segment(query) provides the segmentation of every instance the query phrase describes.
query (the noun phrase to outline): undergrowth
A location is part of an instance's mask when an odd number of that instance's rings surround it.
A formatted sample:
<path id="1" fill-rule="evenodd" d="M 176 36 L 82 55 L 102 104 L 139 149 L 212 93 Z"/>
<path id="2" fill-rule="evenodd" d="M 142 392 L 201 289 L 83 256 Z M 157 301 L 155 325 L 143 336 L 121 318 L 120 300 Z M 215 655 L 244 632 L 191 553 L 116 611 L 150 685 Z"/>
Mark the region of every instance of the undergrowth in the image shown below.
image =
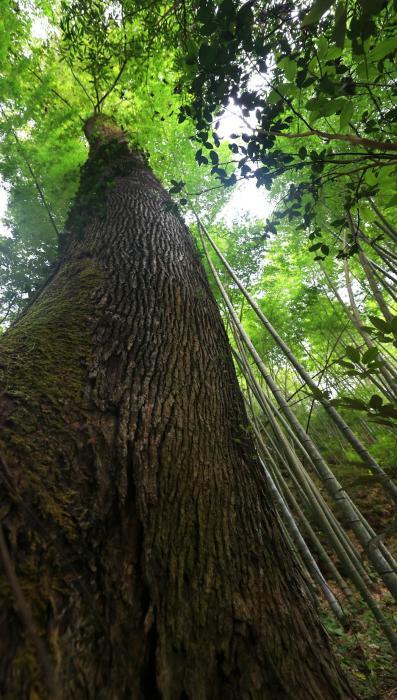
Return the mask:
<path id="1" fill-rule="evenodd" d="M 345 603 L 339 598 L 346 616 L 351 620 L 348 630 L 344 630 L 331 613 L 328 608 L 322 607 L 320 611 L 323 623 L 331 637 L 339 662 L 349 678 L 359 697 L 363 700 L 397 700 L 397 660 L 388 642 L 365 603 L 358 596 L 350 603 Z M 393 626 L 397 628 L 397 610 L 391 595 L 383 588 L 379 588 L 372 594 Z"/>

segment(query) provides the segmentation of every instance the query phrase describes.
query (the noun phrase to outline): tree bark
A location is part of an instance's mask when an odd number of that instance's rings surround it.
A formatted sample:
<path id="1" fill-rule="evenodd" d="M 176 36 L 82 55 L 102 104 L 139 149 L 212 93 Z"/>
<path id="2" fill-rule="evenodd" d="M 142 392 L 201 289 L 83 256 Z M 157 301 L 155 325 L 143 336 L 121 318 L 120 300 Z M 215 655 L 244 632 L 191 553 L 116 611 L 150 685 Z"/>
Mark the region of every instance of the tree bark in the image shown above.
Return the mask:
<path id="1" fill-rule="evenodd" d="M 303 577 L 283 539 L 265 479 L 256 456 L 223 325 L 193 241 L 180 217 L 166 208 L 170 200 L 139 153 L 128 146 L 124 135 L 104 117 L 91 118 L 86 129 L 92 147 L 69 220 L 59 266 L 19 321 L 1 338 L 0 367 L 4 379 L 0 402 L 0 515 L 5 548 L 0 563 L 0 696 L 6 700 L 45 698 L 204 700 L 232 699 L 291 700 L 333 700 L 356 697 L 334 661 L 327 636 L 313 610 Z M 34 636 L 51 662 L 56 690 L 44 667 Z M 30 612 L 33 628 L 29 629 L 22 608 Z"/>

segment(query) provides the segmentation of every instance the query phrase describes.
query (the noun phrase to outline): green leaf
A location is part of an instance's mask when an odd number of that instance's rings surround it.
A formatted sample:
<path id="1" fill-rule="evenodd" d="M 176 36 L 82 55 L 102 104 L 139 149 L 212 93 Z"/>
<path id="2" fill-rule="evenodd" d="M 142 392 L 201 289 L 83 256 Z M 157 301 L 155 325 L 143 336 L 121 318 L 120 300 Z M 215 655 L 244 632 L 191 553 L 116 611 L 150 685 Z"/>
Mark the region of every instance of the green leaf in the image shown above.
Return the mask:
<path id="1" fill-rule="evenodd" d="M 347 346 L 345 350 L 346 354 L 347 357 L 355 363 L 359 363 L 360 361 L 360 351 L 356 348 L 353 346 Z"/>
<path id="2" fill-rule="evenodd" d="M 355 369 L 355 367 L 353 364 L 342 359 L 338 360 L 337 359 L 337 364 L 344 367 L 348 369 Z"/>
<path id="3" fill-rule="evenodd" d="M 297 71 L 297 66 L 296 62 L 287 57 L 283 59 L 279 62 L 279 65 L 282 69 L 288 81 L 293 82 L 295 78 Z"/>
<path id="4" fill-rule="evenodd" d="M 314 110 L 321 111 L 320 110 L 326 102 L 326 99 L 323 97 L 317 98 L 319 97 L 315 97 L 308 100 L 305 104 L 305 108 L 309 110 L 314 111 Z"/>
<path id="5" fill-rule="evenodd" d="M 208 68 L 212 66 L 216 60 L 217 49 L 216 46 L 210 45 L 206 43 L 203 43 L 200 48 L 198 58 L 199 56 L 199 61 L 201 65 Z"/>
<path id="6" fill-rule="evenodd" d="M 326 55 L 328 50 L 329 45 L 327 40 L 324 36 L 320 36 L 318 40 L 318 56 L 319 60 L 323 60 Z"/>
<path id="7" fill-rule="evenodd" d="M 379 43 L 370 51 L 369 56 L 370 61 L 377 61 L 382 59 L 389 54 L 397 50 L 397 34 Z"/>
<path id="8" fill-rule="evenodd" d="M 171 194 L 175 194 L 181 192 L 185 185 L 185 181 L 178 181 L 171 179 L 172 184 L 173 186 L 169 189 L 169 193 Z"/>
<path id="9" fill-rule="evenodd" d="M 386 417 L 397 418 L 397 406 L 390 403 L 390 404 L 383 405 L 378 408 L 379 413 L 383 416 Z"/>
<path id="10" fill-rule="evenodd" d="M 380 318 L 376 316 L 369 316 L 369 319 L 374 326 L 378 329 L 384 333 L 391 333 L 392 331 L 391 326 L 387 322 Z"/>
<path id="11" fill-rule="evenodd" d="M 319 98 L 313 98 L 307 101 L 305 105 L 306 109 L 312 110 L 312 113 L 317 113 L 321 116 L 329 116 L 336 113 L 343 108 L 346 102 L 345 98 L 340 98 L 326 99 L 324 96 Z"/>
<path id="12" fill-rule="evenodd" d="M 343 130 L 349 123 L 353 114 L 354 108 L 353 102 L 350 100 L 346 100 L 341 112 L 340 117 L 340 129 Z"/>
<path id="13" fill-rule="evenodd" d="M 364 12 L 370 15 L 375 15 L 380 13 L 383 8 L 384 8 L 385 4 L 384 0 L 359 0 L 360 4 L 362 7 Z"/>
<path id="14" fill-rule="evenodd" d="M 318 387 L 311 387 L 310 390 L 313 396 L 319 400 L 325 397 L 325 395 L 323 391 Z"/>
<path id="15" fill-rule="evenodd" d="M 385 425 L 389 427 L 395 428 L 395 425 L 393 425 L 392 421 L 389 421 L 386 419 L 379 418 L 378 415 L 371 415 L 371 413 L 368 417 L 369 420 L 378 424 Z"/>
<path id="16" fill-rule="evenodd" d="M 359 399 L 353 398 L 343 397 L 341 403 L 347 407 L 359 410 L 367 410 L 367 406 L 365 402 Z"/>
<path id="17" fill-rule="evenodd" d="M 371 347 L 363 354 L 362 358 L 362 362 L 366 365 L 367 365 L 371 362 L 376 359 L 379 353 L 379 349 L 375 347 Z"/>
<path id="18" fill-rule="evenodd" d="M 204 24 L 208 22 L 212 19 L 213 15 L 214 7 L 210 4 L 204 3 L 200 3 L 199 10 L 198 8 L 197 15 L 197 19 Z"/>
<path id="19" fill-rule="evenodd" d="M 267 98 L 267 102 L 270 104 L 276 104 L 282 100 L 282 96 L 280 95 L 278 91 L 272 89 L 269 94 Z"/>
<path id="20" fill-rule="evenodd" d="M 248 0 L 250 1 L 241 6 L 237 14 L 236 19 L 236 29 L 237 35 L 239 39 L 243 39 L 250 36 L 252 32 L 251 31 L 254 18 L 252 8 L 252 0 Z"/>
<path id="21" fill-rule="evenodd" d="M 303 27 L 308 26 L 317 22 L 323 15 L 333 4 L 335 0 L 316 0 L 309 11 L 303 19 L 301 26 Z"/>
<path id="22" fill-rule="evenodd" d="M 393 207 L 397 206 L 397 194 L 393 196 L 392 196 L 385 206 L 384 204 L 384 209 L 392 208 Z"/>
<path id="23" fill-rule="evenodd" d="M 302 146 L 299 150 L 298 154 L 299 154 L 300 159 L 303 160 L 305 159 L 307 155 L 307 151 L 306 147 Z"/>

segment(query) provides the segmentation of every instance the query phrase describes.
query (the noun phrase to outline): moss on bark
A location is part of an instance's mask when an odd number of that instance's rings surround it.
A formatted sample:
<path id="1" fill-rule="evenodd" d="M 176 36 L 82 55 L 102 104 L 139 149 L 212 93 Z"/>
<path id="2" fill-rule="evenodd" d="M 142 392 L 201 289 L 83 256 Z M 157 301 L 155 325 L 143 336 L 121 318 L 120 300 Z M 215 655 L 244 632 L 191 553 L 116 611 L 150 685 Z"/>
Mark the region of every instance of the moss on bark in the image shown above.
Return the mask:
<path id="1" fill-rule="evenodd" d="M 42 634 L 46 630 L 45 639 L 56 665 L 58 632 L 50 621 L 57 606 L 56 599 L 64 591 L 64 570 L 61 565 L 62 553 L 69 557 L 68 544 L 79 542 L 80 528 L 78 519 L 71 517 L 75 508 L 81 508 L 81 494 L 88 489 L 78 479 L 72 465 L 79 450 L 72 430 L 77 431 L 85 411 L 86 377 L 92 339 L 91 322 L 92 305 L 91 298 L 103 278 L 99 269 L 88 259 L 70 261 L 63 266 L 50 285 L 45 287 L 28 312 L 3 335 L 0 344 L 0 372 L 2 389 L 0 396 L 0 511 L 8 536 L 9 546 L 22 592 L 33 615 L 34 623 Z M 2 612 L 0 628 L 8 647 L 3 656 L 4 662 L 9 661 L 7 668 L 0 668 L 1 698 L 25 698 L 23 687 L 29 677 L 29 699 L 47 697 L 41 667 L 29 636 L 20 621 L 13 592 L 7 579 L 2 576 L 0 587 Z"/>
<path id="2" fill-rule="evenodd" d="M 75 486 L 61 492 L 56 489 L 59 473 L 57 453 L 60 444 L 70 440 L 70 428 L 76 420 L 80 420 L 84 404 L 85 374 L 90 351 L 90 315 L 92 311 L 90 296 L 97 287 L 102 277 L 101 272 L 86 259 L 71 262 L 62 268 L 53 284 L 45 289 L 28 312 L 1 338 L 0 355 L 0 370 L 6 378 L 1 397 L 2 417 L 2 429 L 0 441 L 0 451 L 6 462 L 23 464 L 23 481 L 30 484 L 35 494 L 40 511 L 51 516 L 60 526 L 70 528 L 70 519 L 63 515 L 75 493 Z"/>

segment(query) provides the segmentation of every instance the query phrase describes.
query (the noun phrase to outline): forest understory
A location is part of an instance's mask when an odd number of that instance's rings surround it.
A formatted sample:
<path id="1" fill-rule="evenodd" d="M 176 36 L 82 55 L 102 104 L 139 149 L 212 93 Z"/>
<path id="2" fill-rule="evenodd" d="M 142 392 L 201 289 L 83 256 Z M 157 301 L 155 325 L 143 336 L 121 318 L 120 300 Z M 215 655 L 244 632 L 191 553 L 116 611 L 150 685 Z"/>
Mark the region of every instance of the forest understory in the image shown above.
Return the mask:
<path id="1" fill-rule="evenodd" d="M 321 615 L 327 630 L 332 638 L 334 647 L 341 664 L 350 676 L 360 697 L 366 700 L 394 700 L 397 696 L 397 675 L 394 656 L 389 645 L 379 631 L 370 613 L 357 595 L 353 604 L 347 604 L 346 609 L 351 621 L 347 631 L 338 625 L 325 606 L 321 604 Z M 355 487 L 353 495 L 354 499 L 377 531 L 384 532 L 388 527 L 394 516 L 393 509 L 379 487 L 363 488 Z M 394 602 L 388 590 L 378 584 L 373 593 L 375 598 L 393 612 Z M 388 545 L 392 553 L 397 556 L 397 536 L 393 533 L 388 539 Z M 332 582 L 332 588 L 338 598 L 343 601 L 343 592 Z"/>

